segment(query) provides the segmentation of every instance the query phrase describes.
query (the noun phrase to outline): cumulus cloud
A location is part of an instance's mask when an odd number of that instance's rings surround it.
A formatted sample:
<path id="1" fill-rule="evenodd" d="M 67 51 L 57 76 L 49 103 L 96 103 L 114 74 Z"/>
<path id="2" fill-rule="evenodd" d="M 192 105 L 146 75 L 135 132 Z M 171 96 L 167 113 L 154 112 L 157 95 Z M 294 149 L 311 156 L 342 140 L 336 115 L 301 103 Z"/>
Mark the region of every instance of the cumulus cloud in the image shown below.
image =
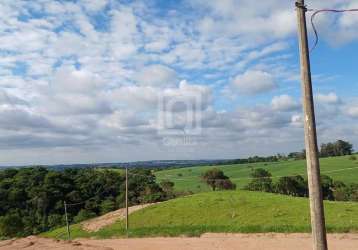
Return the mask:
<path id="1" fill-rule="evenodd" d="M 290 39 L 296 29 L 293 4 L 288 1 L 275 0 L 263 1 L 258 4 L 250 0 L 233 0 L 211 1 L 196 0 L 184 1 L 183 5 L 175 5 L 175 10 L 157 11 L 161 6 L 148 1 L 116 2 L 106 0 L 52 1 L 29 1 L 3 1 L 0 10 L 0 36 L 1 40 L 0 79 L 0 149 L 10 153 L 1 154 L 0 162 L 16 161 L 22 154 L 24 162 L 37 162 L 40 154 L 43 162 L 63 161 L 66 155 L 68 161 L 122 160 L 135 160 L 153 158 L 239 157 L 243 154 L 275 153 L 273 144 L 280 143 L 286 151 L 289 145 L 295 149 L 300 141 L 302 118 L 296 113 L 299 103 L 292 97 L 299 86 L 290 85 L 297 74 L 297 62 Z M 194 136 L 201 144 L 196 150 L 185 148 L 182 152 L 175 146 L 171 155 L 167 147 L 159 147 L 166 138 L 159 131 L 167 126 L 157 115 L 162 111 L 163 115 L 173 119 L 172 127 L 185 130 L 195 120 L 201 127 L 200 134 Z M 322 16 L 316 20 L 323 39 L 329 39 L 335 43 L 356 41 L 356 21 L 354 15 L 342 15 L 335 18 Z M 341 115 L 347 120 L 357 117 L 356 105 L 342 103 L 335 93 L 317 94 L 318 112 L 320 126 L 330 128 L 330 121 Z M 353 0 L 333 0 L 329 2 L 333 7 L 350 6 Z M 224 89 L 232 95 L 239 93 L 240 98 L 230 100 L 219 95 Z M 44 147 L 55 154 L 50 158 L 37 147 Z M 282 86 L 288 95 L 281 95 L 273 91 Z M 312 0 L 312 4 L 322 7 L 328 4 L 317 0 Z M 324 27 L 335 27 L 334 39 Z M 245 149 L 237 150 L 239 143 L 245 143 Z"/>
<path id="2" fill-rule="evenodd" d="M 271 105 L 274 110 L 283 111 L 290 111 L 297 110 L 300 106 L 298 102 L 294 100 L 294 98 L 288 95 L 279 95 L 281 96 L 277 96 L 273 97 L 272 102 L 271 100 Z"/>
<path id="3" fill-rule="evenodd" d="M 294 114 L 296 115 L 292 115 L 291 120 L 291 124 L 296 127 L 303 127 L 303 120 L 302 115 Z"/>
<path id="4" fill-rule="evenodd" d="M 316 96 L 316 100 L 321 103 L 328 104 L 336 104 L 340 103 L 340 100 L 338 96 L 333 92 L 331 92 L 327 94 L 317 94 Z"/>
<path id="5" fill-rule="evenodd" d="M 347 114 L 352 117 L 354 118 L 358 118 L 358 105 L 352 105 L 354 106 L 350 106 L 346 107 L 346 111 L 345 109 L 346 114 Z"/>
<path id="6" fill-rule="evenodd" d="M 176 72 L 172 69 L 166 66 L 162 65 L 150 65 L 145 67 L 135 76 L 135 77 L 138 84 L 143 86 L 164 87 L 173 87 L 177 85 L 178 78 Z"/>
<path id="7" fill-rule="evenodd" d="M 238 75 L 234 78 L 233 83 L 232 83 L 235 88 L 237 88 L 239 93 L 245 95 L 254 95 L 267 92 L 272 90 L 276 88 L 277 86 L 275 82 L 274 78 L 270 73 L 258 70 L 249 70 L 242 74 Z"/>

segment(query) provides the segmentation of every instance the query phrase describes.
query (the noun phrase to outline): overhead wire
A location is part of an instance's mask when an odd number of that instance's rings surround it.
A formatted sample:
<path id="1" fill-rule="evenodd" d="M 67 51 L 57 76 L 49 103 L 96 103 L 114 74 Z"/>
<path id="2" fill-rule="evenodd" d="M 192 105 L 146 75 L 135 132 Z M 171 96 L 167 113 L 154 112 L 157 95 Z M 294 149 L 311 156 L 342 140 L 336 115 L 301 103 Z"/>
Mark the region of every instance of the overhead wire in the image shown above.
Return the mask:
<path id="1" fill-rule="evenodd" d="M 351 12 L 358 12 L 358 9 L 354 8 L 352 9 L 305 9 L 308 11 L 314 11 L 310 19 L 311 25 L 315 36 L 315 40 L 313 45 L 310 50 L 311 53 L 317 46 L 319 41 L 319 37 L 317 28 L 314 21 L 315 18 L 318 14 L 326 12 L 338 13 Z"/>

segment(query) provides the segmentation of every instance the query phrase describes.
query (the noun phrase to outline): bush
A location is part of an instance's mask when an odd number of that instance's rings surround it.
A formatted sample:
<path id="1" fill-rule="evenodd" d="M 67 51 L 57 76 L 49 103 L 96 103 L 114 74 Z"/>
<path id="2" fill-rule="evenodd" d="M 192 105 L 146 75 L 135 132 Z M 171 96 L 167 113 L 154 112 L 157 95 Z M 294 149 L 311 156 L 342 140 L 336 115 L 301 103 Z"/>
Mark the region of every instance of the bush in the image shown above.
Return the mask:
<path id="1" fill-rule="evenodd" d="M 291 177 L 283 177 L 279 178 L 278 182 L 276 183 L 274 188 L 275 192 L 282 194 L 294 196 L 306 196 L 308 195 L 308 191 L 307 184 L 302 176 L 298 175 L 297 176 Z"/>
<path id="2" fill-rule="evenodd" d="M 253 170 L 250 175 L 252 178 L 251 182 L 245 187 L 245 189 L 253 191 L 258 191 L 271 192 L 272 190 L 272 181 L 270 172 L 267 171 L 267 170 L 260 168 Z"/>
<path id="3" fill-rule="evenodd" d="M 22 236 L 22 232 L 24 228 L 24 224 L 23 223 L 20 215 L 18 214 L 9 214 L 2 217 L 0 217 L 0 235 L 6 236 L 9 237 Z"/>
<path id="4" fill-rule="evenodd" d="M 225 190 L 226 189 L 236 189 L 236 185 L 231 182 L 228 177 L 224 175 L 223 171 L 216 168 L 212 168 L 214 169 L 210 169 L 203 174 L 202 176 L 202 180 L 206 182 L 212 189 L 214 191 L 217 189 Z"/>
<path id="5" fill-rule="evenodd" d="M 351 155 L 349 158 L 349 160 L 355 161 L 356 159 L 357 161 L 357 157 L 355 155 Z"/>
<path id="6" fill-rule="evenodd" d="M 64 217 L 60 214 L 52 214 L 48 216 L 48 225 L 51 229 L 52 228 L 64 225 L 65 224 L 65 220 Z"/>
<path id="7" fill-rule="evenodd" d="M 94 212 L 83 209 L 81 209 L 78 214 L 74 217 L 74 221 L 75 223 L 79 223 L 79 222 L 98 216 Z"/>
<path id="8" fill-rule="evenodd" d="M 350 195 L 349 188 L 343 183 L 339 182 L 339 185 L 338 182 L 335 182 L 333 190 L 333 194 L 334 200 L 339 201 L 348 201 L 350 199 Z"/>
<path id="9" fill-rule="evenodd" d="M 232 183 L 230 179 L 225 179 L 223 180 L 218 180 L 216 185 L 219 190 L 235 190 L 236 188 L 236 184 Z"/>
<path id="10" fill-rule="evenodd" d="M 332 200 L 334 200 L 333 189 L 334 189 L 332 177 L 331 179 L 330 177 L 325 175 L 321 175 L 321 184 L 323 196 L 323 199 Z"/>
<path id="11" fill-rule="evenodd" d="M 114 201 L 111 199 L 107 199 L 103 201 L 102 202 L 100 205 L 100 212 L 101 214 L 105 214 L 112 211 L 116 209 L 116 205 Z"/>

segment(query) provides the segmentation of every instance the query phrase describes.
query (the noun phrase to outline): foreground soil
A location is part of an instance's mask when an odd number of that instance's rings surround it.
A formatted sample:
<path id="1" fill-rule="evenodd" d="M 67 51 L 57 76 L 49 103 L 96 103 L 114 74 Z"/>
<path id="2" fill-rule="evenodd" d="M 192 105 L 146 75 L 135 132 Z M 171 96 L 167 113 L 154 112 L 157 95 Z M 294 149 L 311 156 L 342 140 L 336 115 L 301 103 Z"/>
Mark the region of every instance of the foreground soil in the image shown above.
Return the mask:
<path id="1" fill-rule="evenodd" d="M 75 241 L 69 242 L 31 236 L 26 238 L 3 241 L 0 242 L 0 250 L 18 250 L 22 249 L 31 250 L 46 250 L 50 249 L 59 250 L 116 250 L 122 249 L 135 250 L 156 250 L 160 249 L 167 250 L 216 250 L 220 249 L 225 250 L 264 250 L 285 250 L 283 249 L 297 250 L 312 249 L 311 235 L 307 234 L 214 234 L 205 234 L 198 238 L 176 237 L 178 238 L 161 238 L 119 239 L 107 239 L 103 240 L 87 239 L 80 239 Z M 358 249 L 358 234 L 328 234 L 329 249 L 346 250 L 354 250 Z"/>

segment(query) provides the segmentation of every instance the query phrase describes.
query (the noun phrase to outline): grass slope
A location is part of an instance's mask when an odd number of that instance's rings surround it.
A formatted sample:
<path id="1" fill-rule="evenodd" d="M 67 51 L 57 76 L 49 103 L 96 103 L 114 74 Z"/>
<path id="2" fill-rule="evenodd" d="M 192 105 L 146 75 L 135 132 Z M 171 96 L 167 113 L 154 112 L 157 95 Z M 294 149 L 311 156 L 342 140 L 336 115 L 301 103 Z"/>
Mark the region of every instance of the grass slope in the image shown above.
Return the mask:
<path id="1" fill-rule="evenodd" d="M 144 236 L 171 236 L 184 235 L 195 236 L 207 232 L 240 232 L 247 233 L 270 232 L 310 232 L 309 221 L 309 202 L 307 198 L 299 198 L 267 193 L 244 191 L 229 191 L 202 193 L 167 201 L 145 208 L 134 213 L 130 217 L 130 229 L 129 236 L 139 237 Z M 325 201 L 326 219 L 328 232 L 358 232 L 358 203 L 346 202 L 333 202 Z M 94 233 L 84 232 L 79 225 L 73 225 L 71 229 L 73 238 L 82 237 L 108 238 L 125 236 L 124 221 L 119 221 Z M 64 227 L 44 234 L 42 236 L 62 238 L 66 236 Z"/>
<path id="2" fill-rule="evenodd" d="M 287 161 L 267 163 L 239 164 L 233 165 L 211 166 L 194 167 L 177 169 L 164 170 L 156 172 L 158 183 L 162 180 L 172 180 L 175 184 L 175 189 L 179 191 L 191 191 L 195 193 L 209 191 L 209 187 L 201 181 L 200 176 L 207 170 L 215 167 L 223 170 L 226 175 L 230 177 L 232 181 L 236 184 L 238 188 L 242 188 L 244 186 L 250 181 L 249 176 L 251 169 L 258 168 L 263 168 L 270 171 L 275 181 L 276 181 L 278 177 L 285 176 L 289 176 L 299 174 L 306 177 L 306 163 L 304 159 L 299 161 Z M 341 157 L 324 158 L 320 159 L 321 165 L 321 173 L 331 176 L 335 180 L 339 180 L 348 183 L 358 182 L 358 161 L 349 160 L 349 156 L 345 156 Z"/>

